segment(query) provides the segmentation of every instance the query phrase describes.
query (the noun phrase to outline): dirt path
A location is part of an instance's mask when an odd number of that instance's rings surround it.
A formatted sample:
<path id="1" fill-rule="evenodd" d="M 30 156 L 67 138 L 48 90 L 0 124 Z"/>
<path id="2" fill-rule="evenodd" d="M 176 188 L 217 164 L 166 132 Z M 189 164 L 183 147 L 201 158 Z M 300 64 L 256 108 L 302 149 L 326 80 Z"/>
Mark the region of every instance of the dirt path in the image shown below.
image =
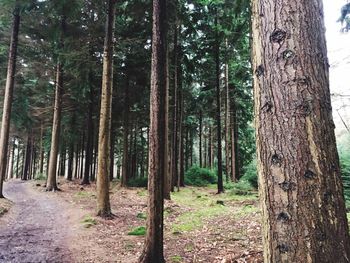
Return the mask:
<path id="1" fill-rule="evenodd" d="M 55 193 L 45 193 L 33 191 L 31 183 L 19 181 L 11 181 L 4 184 L 4 193 L 7 198 L 14 202 L 14 206 L 6 216 L 0 218 L 0 262 L 9 262 L 13 263 L 18 262 L 22 263 L 33 262 L 37 263 L 46 262 L 74 262 L 73 256 L 72 252 L 68 249 L 70 240 L 70 233 L 74 232 L 74 227 L 68 222 L 71 221 L 68 204 L 63 203 L 57 199 Z"/>

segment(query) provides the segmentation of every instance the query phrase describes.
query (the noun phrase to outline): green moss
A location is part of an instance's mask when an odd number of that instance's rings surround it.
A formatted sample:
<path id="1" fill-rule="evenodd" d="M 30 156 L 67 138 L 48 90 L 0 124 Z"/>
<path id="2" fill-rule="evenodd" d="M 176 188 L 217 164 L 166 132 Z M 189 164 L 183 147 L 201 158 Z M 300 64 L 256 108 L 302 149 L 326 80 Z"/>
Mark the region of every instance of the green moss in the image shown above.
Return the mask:
<path id="1" fill-rule="evenodd" d="M 143 236 L 146 234 L 146 228 L 143 226 L 139 226 L 141 227 L 137 227 L 133 229 L 133 230 L 128 233 L 128 235 Z"/>
<path id="2" fill-rule="evenodd" d="M 97 222 L 94 218 L 89 215 L 86 215 L 82 221 L 81 222 L 84 226 L 86 228 L 91 228 L 89 227 L 93 226 L 97 224 Z"/>

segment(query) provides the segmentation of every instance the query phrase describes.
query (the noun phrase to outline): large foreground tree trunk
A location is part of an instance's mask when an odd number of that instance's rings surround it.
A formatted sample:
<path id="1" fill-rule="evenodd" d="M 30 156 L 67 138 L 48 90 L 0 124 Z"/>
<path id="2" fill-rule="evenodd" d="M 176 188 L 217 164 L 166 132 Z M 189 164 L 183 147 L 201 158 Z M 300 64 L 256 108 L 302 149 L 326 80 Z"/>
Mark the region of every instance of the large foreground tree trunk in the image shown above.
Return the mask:
<path id="1" fill-rule="evenodd" d="M 113 40 L 114 34 L 115 12 L 115 0 L 108 0 L 108 15 L 106 23 L 106 28 L 103 61 L 103 70 L 102 89 L 101 100 L 100 123 L 99 128 L 98 151 L 98 161 L 97 184 L 97 214 L 102 217 L 107 217 L 111 216 L 111 212 L 109 196 L 109 180 L 110 164 L 109 166 L 110 158 L 110 141 L 111 119 L 113 75 Z"/>
<path id="2" fill-rule="evenodd" d="M 153 0 L 153 19 L 152 54 L 150 111 L 149 164 L 149 172 L 148 187 L 149 191 L 148 206 L 147 234 L 143 251 L 138 262 L 151 263 L 158 263 L 165 262 L 163 252 L 163 211 L 164 199 L 163 201 L 164 174 L 166 166 L 164 157 L 166 148 L 165 143 L 166 129 L 165 125 L 166 119 L 166 63 L 166 0 Z"/>
<path id="3" fill-rule="evenodd" d="M 309 1 L 285 0 L 280 1 L 268 0 L 253 0 L 253 56 L 256 127 L 258 169 L 263 216 L 264 257 L 266 262 L 350 262 L 350 245 L 348 224 L 346 217 L 342 185 L 334 132 L 329 86 L 329 79 L 322 0 Z"/>
<path id="4" fill-rule="evenodd" d="M 0 198 L 3 198 L 3 182 L 7 168 L 7 154 L 8 148 L 9 134 L 11 114 L 12 103 L 13 97 L 14 81 L 16 68 L 17 48 L 18 42 L 18 37 L 20 21 L 20 9 L 17 3 L 13 13 L 13 24 L 12 28 L 11 39 L 8 62 L 7 75 L 5 90 L 3 108 L 0 136 Z"/>

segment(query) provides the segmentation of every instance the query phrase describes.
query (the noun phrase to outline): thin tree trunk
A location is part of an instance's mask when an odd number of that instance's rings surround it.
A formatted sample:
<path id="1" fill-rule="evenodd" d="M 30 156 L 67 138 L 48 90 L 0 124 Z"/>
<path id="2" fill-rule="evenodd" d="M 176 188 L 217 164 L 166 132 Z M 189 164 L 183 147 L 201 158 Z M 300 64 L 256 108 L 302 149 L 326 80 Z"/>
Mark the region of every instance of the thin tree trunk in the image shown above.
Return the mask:
<path id="1" fill-rule="evenodd" d="M 124 97 L 125 106 L 124 109 L 124 118 L 123 123 L 124 121 L 123 127 L 124 125 L 123 140 L 123 161 L 122 172 L 121 185 L 122 187 L 126 187 L 128 182 L 129 176 L 129 140 L 129 110 L 129 74 L 127 71 L 126 82 Z"/>
<path id="2" fill-rule="evenodd" d="M 81 148 L 80 164 L 79 169 L 80 167 L 79 178 L 79 179 L 83 179 L 84 173 L 84 154 L 85 138 L 85 133 L 84 131 L 82 135 Z"/>
<path id="3" fill-rule="evenodd" d="M 327 56 L 322 0 L 311 1 L 285 0 L 280 1 L 266 0 L 254 0 L 252 4 L 253 12 L 253 44 L 252 63 L 254 71 L 255 121 L 257 144 L 257 163 L 262 204 L 264 255 L 264 262 L 332 262 L 343 263 L 350 261 L 350 249 L 349 228 L 347 222 L 339 162 L 336 145 L 329 87 L 329 67 Z"/>
<path id="4" fill-rule="evenodd" d="M 20 152 L 20 141 L 18 140 L 17 152 L 16 159 L 16 179 L 20 178 L 19 177 L 19 168 Z"/>
<path id="5" fill-rule="evenodd" d="M 43 125 L 41 122 L 40 131 L 40 148 L 39 152 L 40 156 L 40 162 L 39 166 L 40 166 L 39 170 L 41 175 L 43 174 L 44 160 L 44 154 L 43 143 L 44 129 Z"/>
<path id="6" fill-rule="evenodd" d="M 167 62 L 166 49 L 166 29 L 167 25 L 166 14 L 166 0 L 153 0 L 153 21 L 152 52 L 150 110 L 150 124 L 149 175 L 148 188 L 149 192 L 148 203 L 147 234 L 143 251 L 138 262 L 147 263 L 161 263 L 165 262 L 163 251 L 163 222 L 164 190 L 165 156 L 166 129 L 165 125 L 166 121 L 166 101 L 167 77 L 166 66 Z"/>
<path id="7" fill-rule="evenodd" d="M 220 94 L 221 96 L 220 89 L 220 46 L 218 30 L 218 12 L 216 9 L 215 24 L 216 29 L 215 44 L 215 53 L 216 75 L 216 108 L 216 113 L 217 135 L 217 157 L 218 165 L 217 163 L 218 175 L 218 180 L 217 184 L 218 188 L 218 193 L 220 193 L 224 192 L 223 184 L 222 165 L 222 153 L 221 130 L 221 103 Z"/>
<path id="8" fill-rule="evenodd" d="M 57 63 L 56 70 L 55 96 L 54 107 L 54 112 L 52 130 L 51 144 L 49 164 L 47 181 L 46 188 L 47 191 L 53 191 L 58 190 L 56 173 L 57 171 L 57 164 L 59 145 L 60 129 L 61 121 L 62 101 L 63 91 L 64 93 L 63 84 L 63 70 L 62 63 L 59 58 Z M 65 29 L 65 18 L 66 17 L 62 16 L 61 21 L 61 30 L 60 49 L 63 45 L 63 36 Z"/>
<path id="9" fill-rule="evenodd" d="M 178 110 L 178 28 L 177 21 L 175 22 L 174 31 L 174 56 L 173 60 L 174 72 L 173 80 L 174 84 L 173 91 L 173 108 L 172 119 L 173 123 L 172 128 L 172 163 L 171 176 L 172 180 L 171 191 L 174 191 L 174 188 L 177 183 L 178 169 L 178 157 L 177 159 L 178 153 Z"/>
<path id="10" fill-rule="evenodd" d="M 28 134 L 27 141 L 25 155 L 23 165 L 23 171 L 22 180 L 28 180 L 29 176 L 29 172 L 31 156 L 31 136 L 29 135 Z"/>
<path id="11" fill-rule="evenodd" d="M 232 102 L 231 110 L 232 108 L 231 117 L 231 126 L 230 130 L 231 142 L 231 180 L 236 183 L 239 178 L 238 156 L 238 130 L 236 108 L 235 104 L 236 104 L 234 99 Z"/>
<path id="12" fill-rule="evenodd" d="M 110 141 L 111 119 L 112 100 L 113 78 L 113 42 L 114 34 L 115 12 L 115 0 L 108 0 L 108 17 L 106 22 L 106 26 L 103 61 L 103 70 L 101 102 L 98 148 L 98 161 L 97 184 L 97 215 L 104 217 L 108 217 L 112 216 L 109 197 L 109 183 Z"/>
<path id="13" fill-rule="evenodd" d="M 200 111 L 199 116 L 199 166 L 201 167 L 203 166 L 202 155 L 203 157 L 202 152 L 202 138 L 203 134 L 202 133 L 203 127 L 202 123 L 203 123 L 202 111 Z"/>
<path id="14" fill-rule="evenodd" d="M 230 133 L 231 128 L 230 121 L 230 103 L 229 82 L 229 66 L 226 57 L 225 70 L 225 147 L 226 169 L 226 179 L 227 183 L 228 181 L 233 179 L 233 174 L 231 174 L 232 170 L 230 168 L 230 163 L 231 165 L 230 158 L 230 138 L 231 140 Z M 226 49 L 227 51 L 228 42 L 226 38 Z M 232 158 L 234 156 L 231 156 L 231 160 Z"/>
<path id="15" fill-rule="evenodd" d="M 68 181 L 72 181 L 73 177 L 73 171 L 74 155 L 74 143 L 72 142 L 70 142 L 68 153 L 68 168 L 67 179 Z"/>
<path id="16" fill-rule="evenodd" d="M 5 90 L 3 107 L 1 127 L 0 136 L 0 198 L 4 198 L 3 193 L 3 181 L 5 177 L 7 160 L 7 153 L 8 145 L 11 114 L 15 76 L 17 55 L 18 37 L 20 22 L 20 9 L 19 4 L 16 0 L 16 5 L 13 14 L 13 23 L 12 28 L 10 48 L 8 61 L 7 76 Z"/>

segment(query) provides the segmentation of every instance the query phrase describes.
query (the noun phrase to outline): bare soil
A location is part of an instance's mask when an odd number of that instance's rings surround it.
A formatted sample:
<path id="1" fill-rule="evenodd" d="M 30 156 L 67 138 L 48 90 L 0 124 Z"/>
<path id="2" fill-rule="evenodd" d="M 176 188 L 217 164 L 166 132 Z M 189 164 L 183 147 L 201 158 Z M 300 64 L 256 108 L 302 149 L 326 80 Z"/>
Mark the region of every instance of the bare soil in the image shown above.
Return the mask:
<path id="1" fill-rule="evenodd" d="M 111 204 L 115 217 L 109 221 L 95 216 L 96 197 L 94 184 L 81 187 L 78 182 L 68 182 L 61 180 L 60 188 L 63 192 L 51 193 L 44 192 L 44 188 L 32 182 L 24 182 L 14 181 L 5 184 L 5 193 L 15 204 L 9 213 L 0 219 L 0 262 L 50 262 L 105 263 L 114 262 L 129 263 L 136 262 L 141 252 L 144 240 L 144 236 L 132 236 L 128 234 L 133 228 L 146 225 L 146 220 L 141 215 L 146 215 L 146 205 L 147 193 L 145 189 L 123 189 L 116 185 L 111 188 Z M 208 189 L 187 188 L 182 192 L 187 194 L 183 200 L 180 192 L 172 201 L 165 201 L 165 255 L 168 263 L 193 262 L 223 263 L 234 262 L 263 262 L 260 229 L 260 215 L 256 200 L 233 200 L 228 195 L 222 196 L 215 195 L 215 191 Z M 197 204 L 197 199 L 209 200 L 203 202 L 203 206 L 208 205 L 208 215 Z M 217 208 L 216 199 L 224 199 L 224 212 Z"/>

